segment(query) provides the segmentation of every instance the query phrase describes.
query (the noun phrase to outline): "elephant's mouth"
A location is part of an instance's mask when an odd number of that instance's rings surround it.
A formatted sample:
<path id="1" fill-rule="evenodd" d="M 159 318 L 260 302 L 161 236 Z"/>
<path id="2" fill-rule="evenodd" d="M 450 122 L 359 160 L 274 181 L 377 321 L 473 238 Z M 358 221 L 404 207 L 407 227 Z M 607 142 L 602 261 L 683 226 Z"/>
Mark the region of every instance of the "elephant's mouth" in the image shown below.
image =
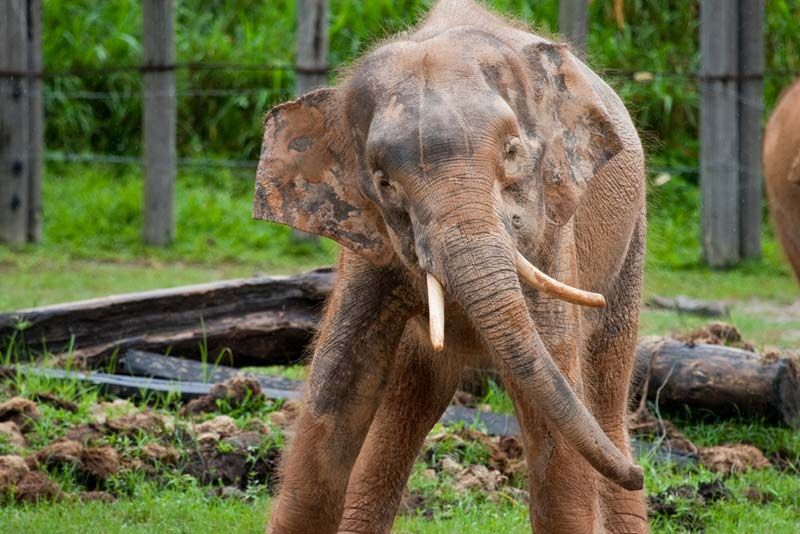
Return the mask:
<path id="1" fill-rule="evenodd" d="M 569 303 L 590 307 L 606 307 L 606 301 L 603 295 L 579 289 L 559 281 L 547 275 L 528 261 L 518 250 L 516 256 L 516 269 L 520 278 L 538 290 Z M 431 274 L 427 272 L 427 286 L 429 313 L 429 330 L 431 344 L 435 351 L 442 351 L 444 347 L 444 329 L 445 325 L 444 302 L 444 290 L 440 282 Z"/>

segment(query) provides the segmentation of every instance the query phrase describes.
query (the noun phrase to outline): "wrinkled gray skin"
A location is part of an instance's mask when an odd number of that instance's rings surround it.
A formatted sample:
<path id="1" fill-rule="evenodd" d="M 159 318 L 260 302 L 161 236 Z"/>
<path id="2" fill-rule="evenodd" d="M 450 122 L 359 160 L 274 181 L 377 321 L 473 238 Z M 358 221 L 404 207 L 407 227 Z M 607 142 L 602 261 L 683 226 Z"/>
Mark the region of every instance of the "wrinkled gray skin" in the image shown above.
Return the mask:
<path id="1" fill-rule="evenodd" d="M 320 327 L 305 403 L 282 467 L 282 487 L 271 515 L 271 532 L 385 532 L 390 528 L 406 482 L 425 435 L 443 412 L 466 368 L 497 366 L 513 399 L 523 430 L 531 491 L 531 519 L 537 532 L 645 532 L 647 527 L 640 469 L 632 464 L 624 418 L 637 332 L 645 226 L 642 146 L 623 104 L 609 87 L 564 48 L 523 31 L 466 0 L 440 1 L 417 30 L 389 41 L 363 58 L 337 88 L 318 91 L 272 110 L 266 119 L 264 145 L 257 178 L 254 216 L 334 238 L 343 245 L 336 287 Z M 559 281 L 606 295 L 607 308 L 582 309 L 520 284 L 515 265 L 516 251 Z M 425 277 L 428 272 L 441 282 L 446 294 L 445 352 L 433 353 L 427 328 Z"/>

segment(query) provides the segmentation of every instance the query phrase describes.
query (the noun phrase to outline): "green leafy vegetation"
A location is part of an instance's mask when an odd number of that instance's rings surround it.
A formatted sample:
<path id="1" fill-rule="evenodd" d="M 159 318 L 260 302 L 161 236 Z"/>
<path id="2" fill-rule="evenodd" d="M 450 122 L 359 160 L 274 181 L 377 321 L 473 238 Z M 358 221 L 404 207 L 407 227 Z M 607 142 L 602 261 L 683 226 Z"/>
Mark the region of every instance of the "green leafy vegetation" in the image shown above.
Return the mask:
<path id="1" fill-rule="evenodd" d="M 588 57 L 592 66 L 607 76 L 629 106 L 657 165 L 696 165 L 698 92 L 691 74 L 698 70 L 699 1 L 695 0 L 677 8 L 667 0 L 625 0 L 623 27 L 618 27 L 611 2 L 592 2 Z M 236 70 L 221 69 L 179 71 L 179 147 L 182 155 L 220 155 L 249 160 L 258 156 L 261 117 L 269 106 L 291 96 L 295 73 L 285 70 Z M 261 2 L 256 0 L 180 0 L 176 8 L 176 53 L 178 62 L 289 65 L 294 61 L 294 1 Z M 79 151 L 136 155 L 140 152 L 141 85 L 139 72 L 56 78 L 49 90 L 47 143 L 51 150 Z M 46 67 L 53 71 L 138 65 L 142 59 L 140 3 L 133 0 L 100 3 L 81 0 L 73 2 L 49 2 L 44 4 L 44 54 Z M 330 60 L 333 67 L 350 62 L 379 40 L 416 22 L 431 4 L 431 0 L 373 1 L 334 0 L 330 4 Z M 791 0 L 774 0 L 767 4 L 767 70 L 775 73 L 766 79 L 767 109 L 772 107 L 779 92 L 792 78 L 785 71 L 800 68 L 800 41 L 796 29 L 800 6 Z M 549 34 L 557 29 L 557 0 L 495 0 L 488 2 L 494 8 L 524 21 Z M 76 92 L 100 93 L 118 90 L 122 95 L 91 99 L 74 97 Z M 636 70 L 654 74 L 651 82 L 634 82 L 629 75 Z M 240 88 L 241 94 L 211 94 L 207 92 Z"/>

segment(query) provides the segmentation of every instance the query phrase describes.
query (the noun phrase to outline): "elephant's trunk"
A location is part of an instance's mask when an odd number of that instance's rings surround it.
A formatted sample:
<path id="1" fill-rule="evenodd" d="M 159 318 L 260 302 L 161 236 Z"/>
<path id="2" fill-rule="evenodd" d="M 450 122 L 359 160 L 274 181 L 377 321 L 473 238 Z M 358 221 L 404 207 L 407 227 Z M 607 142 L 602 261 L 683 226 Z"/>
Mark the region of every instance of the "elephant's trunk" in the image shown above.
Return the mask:
<path id="1" fill-rule="evenodd" d="M 635 465 L 615 447 L 563 377 L 543 343 L 532 321 L 520 286 L 518 274 L 518 254 L 503 231 L 491 231 L 465 232 L 465 228 L 478 228 L 477 224 L 462 220 L 460 224 L 450 225 L 437 235 L 444 236 L 435 246 L 440 259 L 435 274 L 450 295 L 462 305 L 487 345 L 504 369 L 507 379 L 541 410 L 552 424 L 584 457 L 592 466 L 609 479 L 630 490 L 642 489 L 643 477 L 641 468 Z"/>

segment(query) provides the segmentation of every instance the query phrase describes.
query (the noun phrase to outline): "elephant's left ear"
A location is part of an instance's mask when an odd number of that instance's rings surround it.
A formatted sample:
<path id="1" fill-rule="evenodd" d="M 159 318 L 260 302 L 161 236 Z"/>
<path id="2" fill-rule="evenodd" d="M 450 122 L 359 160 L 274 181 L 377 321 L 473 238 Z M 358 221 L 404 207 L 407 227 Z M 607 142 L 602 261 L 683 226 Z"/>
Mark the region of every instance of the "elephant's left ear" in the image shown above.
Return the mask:
<path id="1" fill-rule="evenodd" d="M 524 49 L 524 55 L 531 71 L 534 93 L 531 105 L 535 118 L 535 135 L 545 143 L 541 169 L 544 186 L 544 195 L 548 217 L 557 224 L 564 224 L 572 217 L 593 176 L 597 174 L 603 165 L 622 150 L 622 142 L 602 101 L 589 82 L 582 66 L 564 45 L 544 43 L 529 46 Z"/>
<path id="2" fill-rule="evenodd" d="M 354 141 L 341 111 L 342 107 L 336 88 L 325 88 L 310 93 L 296 100 L 273 108 L 266 117 L 263 142 L 257 173 L 253 209 L 253 218 L 286 224 L 302 231 L 329 237 L 376 264 L 384 265 L 391 261 L 393 251 L 381 216 L 358 189 L 358 160 Z"/>

